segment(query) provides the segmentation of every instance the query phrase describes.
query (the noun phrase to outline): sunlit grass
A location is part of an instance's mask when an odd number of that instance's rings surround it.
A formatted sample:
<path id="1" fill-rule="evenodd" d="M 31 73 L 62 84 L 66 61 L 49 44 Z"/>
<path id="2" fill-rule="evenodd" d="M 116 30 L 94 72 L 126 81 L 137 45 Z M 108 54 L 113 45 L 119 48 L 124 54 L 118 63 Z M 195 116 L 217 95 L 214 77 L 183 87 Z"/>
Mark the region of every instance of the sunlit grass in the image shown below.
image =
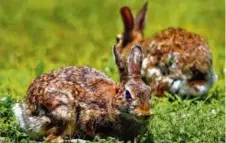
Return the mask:
<path id="1" fill-rule="evenodd" d="M 118 80 L 118 74 L 112 57 L 111 48 L 115 42 L 114 36 L 121 32 L 123 27 L 119 13 L 120 7 L 127 5 L 131 7 L 134 13 L 138 11 L 144 1 L 127 0 L 121 1 L 116 1 L 108 0 L 104 1 L 96 0 L 89 1 L 69 0 L 46 0 L 42 2 L 35 0 L 9 0 L 0 2 L 0 98 L 7 96 L 11 97 L 14 102 L 23 100 L 28 86 L 35 77 L 40 74 L 63 66 L 72 65 L 82 66 L 87 65 L 101 70 L 116 80 Z M 167 97 L 166 99 L 153 99 L 153 111 L 155 114 L 150 125 L 151 134 L 145 137 L 147 142 L 224 142 L 225 127 L 224 118 L 225 111 L 224 108 L 224 82 L 225 46 L 224 0 L 201 0 L 197 1 L 181 0 L 150 0 L 145 36 L 150 36 L 163 29 L 169 27 L 182 27 L 201 35 L 208 41 L 213 57 L 213 65 L 219 79 L 208 95 L 201 100 L 192 101 L 179 101 L 169 102 Z M 17 124 L 11 114 L 4 115 L 11 108 L 3 102 L 0 107 L 0 136 L 5 137 L 10 143 L 10 139 L 14 141 L 24 139 L 25 141 L 29 139 L 26 134 L 18 130 Z"/>

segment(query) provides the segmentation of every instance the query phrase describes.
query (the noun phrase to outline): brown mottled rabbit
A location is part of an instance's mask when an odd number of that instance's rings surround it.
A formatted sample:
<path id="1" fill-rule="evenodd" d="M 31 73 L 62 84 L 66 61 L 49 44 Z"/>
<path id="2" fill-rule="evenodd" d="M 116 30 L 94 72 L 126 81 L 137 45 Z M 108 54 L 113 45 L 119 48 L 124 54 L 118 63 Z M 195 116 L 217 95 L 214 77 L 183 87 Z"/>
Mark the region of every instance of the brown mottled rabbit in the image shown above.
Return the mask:
<path id="1" fill-rule="evenodd" d="M 26 99 L 26 104 L 16 104 L 13 109 L 16 117 L 19 120 L 21 127 L 28 131 L 32 137 L 46 136 L 46 140 L 62 140 L 64 136 L 75 137 L 85 137 L 92 138 L 97 135 L 104 137 L 110 136 L 125 140 L 131 140 L 147 129 L 145 126 L 151 114 L 149 101 L 151 92 L 149 87 L 143 82 L 141 78 L 142 52 L 140 46 L 134 46 L 129 57 L 128 66 L 126 64 L 120 56 L 115 47 L 113 49 L 116 63 L 120 72 L 120 84 L 117 84 L 101 72 L 92 68 L 86 67 L 68 67 L 52 71 L 52 72 L 42 75 L 35 79 L 28 89 Z"/>
<path id="2" fill-rule="evenodd" d="M 149 84 L 152 90 L 152 93 L 157 94 L 157 96 L 163 96 L 165 91 L 172 93 L 189 96 L 193 96 L 197 95 L 204 94 L 211 88 L 216 79 L 216 75 L 214 73 L 212 69 L 212 59 L 208 44 L 204 40 L 202 37 L 196 34 L 192 33 L 180 28 L 169 28 L 158 33 L 154 37 L 145 39 L 143 36 L 143 32 L 145 25 L 145 21 L 147 10 L 147 1 L 143 7 L 138 13 L 135 19 L 134 19 L 129 7 L 125 7 L 121 8 L 121 14 L 124 25 L 124 32 L 116 37 L 117 44 L 116 47 L 122 56 L 127 58 L 134 44 L 137 44 L 141 46 L 143 51 L 144 57 L 142 67 L 142 76 L 145 81 Z"/>

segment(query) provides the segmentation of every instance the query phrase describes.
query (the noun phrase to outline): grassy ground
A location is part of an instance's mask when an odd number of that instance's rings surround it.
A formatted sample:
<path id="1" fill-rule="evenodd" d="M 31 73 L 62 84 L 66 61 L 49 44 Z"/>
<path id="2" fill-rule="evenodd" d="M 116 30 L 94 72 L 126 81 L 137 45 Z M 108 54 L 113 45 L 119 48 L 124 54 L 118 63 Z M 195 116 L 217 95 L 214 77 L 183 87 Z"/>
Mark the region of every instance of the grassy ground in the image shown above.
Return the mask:
<path id="1" fill-rule="evenodd" d="M 104 0 L 106 1 L 94 0 L 90 1 L 68 0 L 46 0 L 42 2 L 35 0 L 9 0 L 0 2 L 0 98 L 7 97 L 0 101 L 0 136 L 5 138 L 5 142 L 32 142 L 24 132 L 20 131 L 10 109 L 12 103 L 22 101 L 29 83 L 38 75 L 49 70 L 68 65 L 88 65 L 101 70 L 116 80 L 118 79 L 117 71 L 112 57 L 111 46 L 115 43 L 114 39 L 115 35 L 122 31 L 122 24 L 119 12 L 120 7 L 124 5 L 129 5 L 135 12 L 141 7 L 144 1 L 126 0 L 122 1 Z M 201 99 L 187 100 L 176 99 L 173 103 L 168 101 L 169 98 L 153 100 L 153 108 L 154 116 L 150 125 L 150 133 L 144 136 L 143 142 L 225 142 L 225 123 L 224 72 L 225 55 L 224 50 L 225 45 L 224 28 L 224 0 L 200 0 L 196 1 L 186 0 L 150 0 L 147 24 L 145 32 L 145 36 L 150 36 L 159 31 L 170 26 L 175 27 L 182 27 L 201 35 L 208 41 L 213 55 L 213 59 L 214 69 L 218 75 L 218 80 L 210 92 Z M 115 142 L 115 139 L 109 139 L 108 142 Z M 96 142 L 102 142 L 98 138 Z"/>

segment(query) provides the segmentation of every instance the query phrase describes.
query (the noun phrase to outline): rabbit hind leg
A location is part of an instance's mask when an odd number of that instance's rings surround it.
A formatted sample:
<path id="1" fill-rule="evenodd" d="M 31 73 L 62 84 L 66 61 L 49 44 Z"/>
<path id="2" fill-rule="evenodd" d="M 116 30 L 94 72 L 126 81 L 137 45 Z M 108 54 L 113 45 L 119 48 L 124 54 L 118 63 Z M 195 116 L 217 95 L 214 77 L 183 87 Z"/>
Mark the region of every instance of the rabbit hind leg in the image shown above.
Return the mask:
<path id="1" fill-rule="evenodd" d="M 56 122 L 53 124 L 49 125 L 46 129 L 46 136 L 45 140 L 47 141 L 54 142 L 58 142 L 62 143 L 61 142 L 63 143 L 64 141 L 64 140 L 66 129 L 68 126 L 69 125 L 61 122 L 61 124 L 59 120 L 57 124 Z"/>
<path id="2" fill-rule="evenodd" d="M 193 81 L 188 84 L 190 92 L 190 95 L 193 96 L 203 95 L 203 94 L 207 93 L 210 87 L 208 83 L 205 82 L 207 81 L 196 80 L 198 81 Z"/>
<path id="3" fill-rule="evenodd" d="M 48 115 L 51 119 L 52 123 L 47 130 L 48 130 L 48 136 L 47 138 L 51 139 L 56 137 L 57 138 L 60 136 L 70 135 L 73 134 L 74 130 L 75 119 L 73 118 L 75 113 L 72 106 L 73 106 L 70 99 L 67 97 L 71 96 L 59 91 L 51 91 L 53 92 L 49 92 L 45 95 L 47 98 L 45 103 L 44 103 L 46 108 L 47 107 Z M 70 126 L 70 130 L 69 128 Z"/>

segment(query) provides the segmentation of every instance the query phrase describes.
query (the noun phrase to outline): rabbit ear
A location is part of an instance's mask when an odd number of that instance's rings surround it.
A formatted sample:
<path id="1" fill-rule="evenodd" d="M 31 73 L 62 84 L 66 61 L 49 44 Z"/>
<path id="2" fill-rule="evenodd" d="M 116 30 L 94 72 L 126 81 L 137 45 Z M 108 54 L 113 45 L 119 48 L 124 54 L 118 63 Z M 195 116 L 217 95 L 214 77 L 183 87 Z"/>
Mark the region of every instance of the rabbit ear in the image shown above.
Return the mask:
<path id="1" fill-rule="evenodd" d="M 128 63 L 128 72 L 129 76 L 139 76 L 141 75 L 141 71 L 142 59 L 143 59 L 142 54 L 142 50 L 140 46 L 136 45 L 132 48 L 132 49 L 131 53 L 128 60 L 129 60 Z"/>
<path id="2" fill-rule="evenodd" d="M 113 51 L 115 59 L 115 62 L 117 66 L 120 73 L 120 81 L 125 81 L 127 77 L 128 74 L 127 70 L 126 66 L 127 68 L 126 64 L 126 60 L 121 57 L 116 48 L 116 46 L 113 46 Z"/>
<path id="3" fill-rule="evenodd" d="M 134 26 L 134 19 L 131 11 L 129 7 L 125 6 L 126 7 L 122 7 L 120 11 L 124 25 L 124 30 L 126 31 L 123 31 L 127 33 L 133 30 Z"/>
<path id="4" fill-rule="evenodd" d="M 128 42 L 130 42 L 132 38 L 132 32 L 134 28 L 134 19 L 131 11 L 130 8 L 125 6 L 126 7 L 121 8 L 120 12 L 121 14 L 124 25 L 124 31 L 123 36 L 124 36 L 122 44 L 123 44 L 124 47 Z"/>
<path id="5" fill-rule="evenodd" d="M 146 1 L 142 8 L 137 14 L 135 20 L 135 30 L 137 30 L 143 32 L 145 25 L 146 20 L 147 10 L 148 2 Z"/>

